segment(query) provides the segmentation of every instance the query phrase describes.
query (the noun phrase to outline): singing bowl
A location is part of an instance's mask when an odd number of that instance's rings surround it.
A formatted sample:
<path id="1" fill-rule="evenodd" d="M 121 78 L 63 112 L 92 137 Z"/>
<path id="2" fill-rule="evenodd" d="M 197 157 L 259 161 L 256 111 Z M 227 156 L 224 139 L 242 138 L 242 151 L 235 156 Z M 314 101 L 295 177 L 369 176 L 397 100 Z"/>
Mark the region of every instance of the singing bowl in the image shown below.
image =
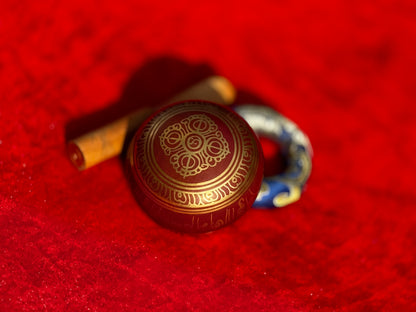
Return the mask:
<path id="1" fill-rule="evenodd" d="M 246 121 L 231 109 L 211 102 L 195 100 L 181 102 L 166 106 L 153 113 L 141 126 L 136 133 L 128 149 L 126 169 L 134 194 L 141 208 L 160 225 L 176 231 L 192 233 L 200 233 L 212 231 L 223 227 L 235 221 L 251 208 L 259 192 L 262 181 L 264 161 L 261 146 L 255 134 Z"/>

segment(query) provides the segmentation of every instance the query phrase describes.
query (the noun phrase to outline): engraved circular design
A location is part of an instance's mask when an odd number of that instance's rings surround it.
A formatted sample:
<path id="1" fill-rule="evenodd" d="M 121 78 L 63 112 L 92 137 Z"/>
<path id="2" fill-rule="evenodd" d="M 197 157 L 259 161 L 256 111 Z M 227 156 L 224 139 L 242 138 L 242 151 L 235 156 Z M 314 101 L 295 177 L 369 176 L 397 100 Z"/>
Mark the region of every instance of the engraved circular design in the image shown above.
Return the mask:
<path id="1" fill-rule="evenodd" d="M 130 161 L 135 170 L 133 176 L 137 184 L 141 185 L 141 191 L 144 197 L 152 199 L 152 206 L 159 207 L 179 214 L 192 215 L 192 224 L 199 222 L 199 216 L 211 214 L 222 209 L 232 207 L 233 211 L 225 212 L 223 220 L 212 221 L 211 229 L 233 220 L 248 208 L 245 196 L 253 197 L 252 204 L 260 187 L 261 177 L 258 183 L 259 167 L 263 167 L 261 152 L 258 141 L 245 121 L 233 112 L 218 105 L 207 102 L 191 101 L 169 106 L 163 109 L 149 119 L 136 136 Z M 256 185 L 253 193 L 253 180 Z"/>
<path id="2" fill-rule="evenodd" d="M 173 168 L 184 178 L 198 174 L 210 167 L 214 167 L 226 157 L 230 152 L 227 142 L 216 124 L 209 117 L 204 114 L 194 114 L 166 128 L 160 136 L 160 144 L 165 154 L 169 156 L 169 160 Z"/>

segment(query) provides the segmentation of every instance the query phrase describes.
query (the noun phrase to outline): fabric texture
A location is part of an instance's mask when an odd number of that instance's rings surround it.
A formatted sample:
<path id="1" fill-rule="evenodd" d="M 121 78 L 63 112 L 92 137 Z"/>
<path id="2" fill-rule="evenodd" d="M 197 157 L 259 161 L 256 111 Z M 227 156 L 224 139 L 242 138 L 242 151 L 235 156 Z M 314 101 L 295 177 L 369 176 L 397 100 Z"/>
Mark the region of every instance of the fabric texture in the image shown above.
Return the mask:
<path id="1" fill-rule="evenodd" d="M 216 1 L 203 2 L 180 0 L 161 3 L 153 1 L 1 1 L 0 11 L 0 311 L 376 311 L 416 311 L 416 196 L 415 192 L 416 104 L 416 7 L 414 1 Z M 142 106 L 155 106 L 179 91 L 211 74 L 226 76 L 238 89 L 237 104 L 249 103 L 270 105 L 292 120 L 309 136 L 314 150 L 313 169 L 305 192 L 299 201 L 287 207 L 270 211 L 252 209 L 236 222 L 222 230 L 202 235 L 188 235 L 172 232 L 154 223 L 136 203 L 123 172 L 123 157 L 115 158 L 82 172 L 76 170 L 66 156 L 65 144 L 68 139 Z M 270 143 L 265 142 L 267 171 L 278 170 L 280 158 L 271 152 Z"/>

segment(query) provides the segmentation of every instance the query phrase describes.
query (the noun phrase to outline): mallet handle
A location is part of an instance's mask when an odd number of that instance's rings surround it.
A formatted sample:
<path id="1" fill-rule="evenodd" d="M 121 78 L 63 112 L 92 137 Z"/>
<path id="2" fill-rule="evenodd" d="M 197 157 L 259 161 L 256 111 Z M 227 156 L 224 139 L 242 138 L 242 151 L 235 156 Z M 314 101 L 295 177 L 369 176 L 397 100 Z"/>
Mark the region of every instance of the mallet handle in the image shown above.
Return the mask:
<path id="1" fill-rule="evenodd" d="M 67 143 L 67 149 L 68 155 L 73 164 L 80 170 L 86 169 L 100 163 L 121 153 L 123 148 L 126 136 L 139 128 L 141 124 L 157 107 L 153 108 L 149 107 L 140 109 L 130 114 L 91 132 L 85 134 Z M 212 76 L 194 85 L 170 99 L 165 104 L 173 103 L 178 101 L 196 99 L 209 101 L 225 105 L 229 105 L 234 101 L 236 92 L 232 84 L 226 78 L 219 76 Z"/>

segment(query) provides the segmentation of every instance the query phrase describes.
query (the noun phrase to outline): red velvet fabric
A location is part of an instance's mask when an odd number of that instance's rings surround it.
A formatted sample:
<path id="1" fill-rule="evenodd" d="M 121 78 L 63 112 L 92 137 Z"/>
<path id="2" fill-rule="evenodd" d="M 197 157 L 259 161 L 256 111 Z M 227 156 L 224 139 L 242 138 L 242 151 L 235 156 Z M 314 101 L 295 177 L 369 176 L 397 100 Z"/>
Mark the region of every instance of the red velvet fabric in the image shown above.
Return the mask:
<path id="1" fill-rule="evenodd" d="M 0 9 L 0 311 L 234 311 L 416 311 L 416 226 L 416 198 L 414 187 L 416 136 L 415 126 L 416 8 L 414 1 L 216 1 L 203 2 L 180 0 L 161 3 L 153 1 L 1 1 Z M 122 159 L 113 159 L 80 173 L 69 162 L 65 153 L 66 139 L 142 105 L 154 105 L 210 73 L 227 76 L 239 90 L 238 103 L 251 102 L 271 105 L 295 121 L 310 137 L 314 150 L 313 171 L 306 191 L 299 202 L 277 211 L 251 210 L 234 224 L 217 232 L 196 236 L 174 233 L 157 225 L 142 211 L 133 198 L 123 172 Z"/>

